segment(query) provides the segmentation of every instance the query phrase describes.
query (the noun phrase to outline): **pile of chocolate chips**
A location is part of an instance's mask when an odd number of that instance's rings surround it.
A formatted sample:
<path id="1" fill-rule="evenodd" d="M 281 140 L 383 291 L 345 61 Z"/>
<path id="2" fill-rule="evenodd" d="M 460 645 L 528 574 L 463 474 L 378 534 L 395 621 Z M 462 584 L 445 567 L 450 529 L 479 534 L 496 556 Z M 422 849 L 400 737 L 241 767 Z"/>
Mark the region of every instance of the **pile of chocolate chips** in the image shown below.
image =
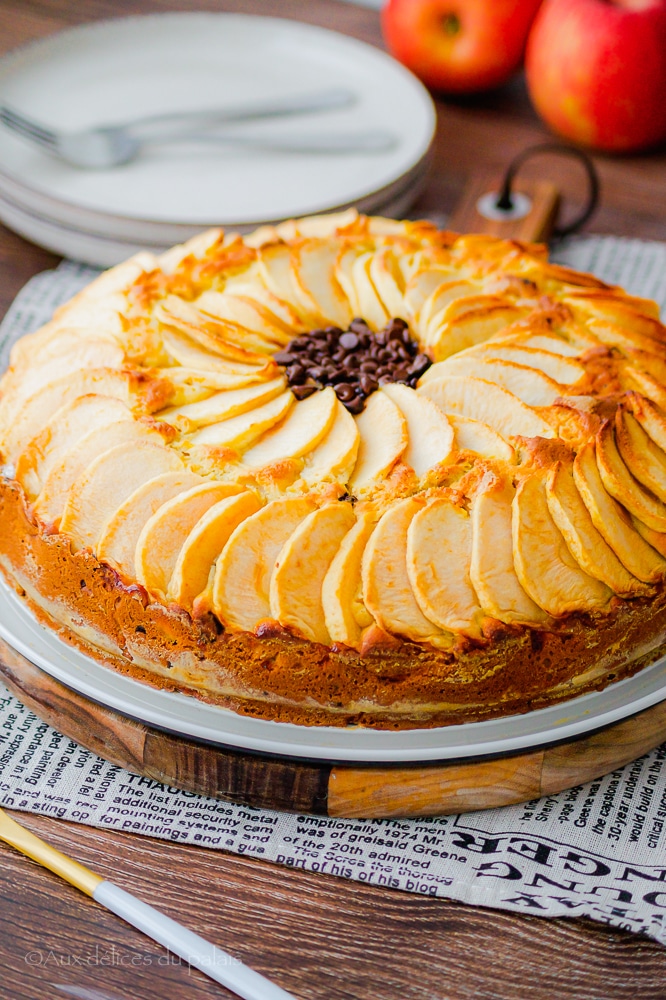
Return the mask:
<path id="1" fill-rule="evenodd" d="M 411 338 L 407 323 L 399 318 L 392 319 L 381 331 L 374 333 L 362 318 L 353 319 L 347 331 L 334 326 L 312 331 L 294 338 L 284 350 L 274 355 L 274 360 L 285 369 L 288 383 L 297 399 L 302 400 L 326 386 L 333 386 L 338 398 L 353 415 L 363 411 L 366 398 L 381 386 L 388 383 L 400 383 L 415 387 L 416 383 L 432 363 L 427 354 L 419 353 L 418 344 Z"/>

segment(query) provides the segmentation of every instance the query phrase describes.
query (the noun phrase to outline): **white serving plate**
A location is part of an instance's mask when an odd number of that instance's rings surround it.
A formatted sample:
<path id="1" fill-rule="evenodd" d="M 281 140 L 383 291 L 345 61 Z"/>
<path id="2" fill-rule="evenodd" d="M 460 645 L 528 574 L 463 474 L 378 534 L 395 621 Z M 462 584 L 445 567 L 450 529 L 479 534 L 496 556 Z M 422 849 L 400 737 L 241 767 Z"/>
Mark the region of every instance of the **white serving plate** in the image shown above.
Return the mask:
<path id="1" fill-rule="evenodd" d="M 435 108 L 426 90 L 407 70 L 376 48 L 334 32 L 288 20 L 230 14 L 174 13 L 96 22 L 61 33 L 18 50 L 0 61 L 0 101 L 59 129 L 74 129 L 162 112 L 225 106 L 344 85 L 358 93 L 358 102 L 349 108 L 276 122 L 248 123 L 241 127 L 254 134 L 309 130 L 319 132 L 388 129 L 400 138 L 395 149 L 382 154 L 302 155 L 207 147 L 149 151 L 130 164 L 110 170 L 84 171 L 60 162 L 2 128 L 0 173 L 29 192 L 48 197 L 70 209 L 172 225 L 256 225 L 266 221 L 321 212 L 363 200 L 395 184 L 426 157 L 435 129 Z"/>
<path id="2" fill-rule="evenodd" d="M 138 232 L 134 238 L 122 238 L 100 231 L 91 231 L 59 221 L 32 209 L 5 195 L 0 184 L 0 221 L 28 240 L 57 254 L 98 267 L 110 267 L 123 261 L 141 250 L 148 250 L 158 254 L 202 231 L 200 226 L 189 227 L 178 235 L 159 238 L 158 234 L 142 234 Z M 388 201 L 360 207 L 365 211 L 397 218 L 404 215 L 418 196 L 425 182 L 426 170 L 410 176 L 410 182 L 404 189 L 393 185 Z M 234 226 L 228 228 L 243 232 L 251 231 L 255 226 Z"/>
<path id="3" fill-rule="evenodd" d="M 5 174 L 0 170 L 0 198 L 18 211 L 48 225 L 98 238 L 147 247 L 171 247 L 202 231 L 202 225 L 158 222 L 131 218 L 99 212 L 66 203 L 28 187 L 20 181 Z M 389 213 L 387 209 L 404 205 L 403 212 L 409 208 L 422 189 L 426 181 L 430 158 L 427 154 L 418 164 L 392 184 L 355 202 L 354 206 L 361 212 L 369 214 Z M 225 220 L 223 227 L 229 231 L 248 232 L 256 228 L 256 223 L 246 224 Z M 330 206 L 330 212 L 342 211 L 350 205 Z M 261 225 L 277 223 L 280 219 L 263 219 Z"/>
<path id="4" fill-rule="evenodd" d="M 359 728 L 309 727 L 252 719 L 188 696 L 159 690 L 117 673 L 73 648 L 37 622 L 27 607 L 4 582 L 0 582 L 0 636 L 22 655 L 62 683 L 101 704 L 158 728 L 218 745 L 273 755 L 330 762 L 381 762 L 393 764 L 444 761 L 510 753 L 570 739 L 611 724 L 666 699 L 666 657 L 628 679 L 560 705 L 501 719 L 423 730 L 385 732 Z"/>

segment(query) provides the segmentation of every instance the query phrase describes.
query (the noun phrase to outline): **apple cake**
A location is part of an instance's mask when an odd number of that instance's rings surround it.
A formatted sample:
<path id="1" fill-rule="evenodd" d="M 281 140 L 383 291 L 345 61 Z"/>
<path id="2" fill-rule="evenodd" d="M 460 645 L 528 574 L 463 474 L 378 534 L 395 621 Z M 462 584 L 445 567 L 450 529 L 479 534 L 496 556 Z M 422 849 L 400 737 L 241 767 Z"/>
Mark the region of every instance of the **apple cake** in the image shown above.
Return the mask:
<path id="1" fill-rule="evenodd" d="M 428 223 L 369 218 L 352 211 L 261 228 L 247 237 L 212 230 L 158 257 L 143 253 L 100 276 L 37 332 L 18 340 L 0 387 L 1 569 L 43 622 L 108 666 L 167 689 L 184 691 L 260 718 L 297 723 L 409 728 L 478 720 L 532 709 L 607 685 L 657 658 L 666 635 L 666 335 L 655 304 L 548 261 L 545 248 L 486 236 L 443 233 Z"/>

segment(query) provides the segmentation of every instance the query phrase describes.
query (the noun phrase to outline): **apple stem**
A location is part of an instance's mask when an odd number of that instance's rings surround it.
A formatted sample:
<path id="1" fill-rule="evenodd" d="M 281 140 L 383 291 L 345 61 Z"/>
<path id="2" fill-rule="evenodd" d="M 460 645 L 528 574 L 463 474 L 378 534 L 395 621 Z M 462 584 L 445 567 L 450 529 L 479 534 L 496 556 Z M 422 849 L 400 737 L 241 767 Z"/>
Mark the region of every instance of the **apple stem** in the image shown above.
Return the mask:
<path id="1" fill-rule="evenodd" d="M 445 33 L 449 35 L 454 35 L 458 34 L 461 28 L 461 23 L 459 17 L 454 13 L 448 13 L 442 17 L 442 27 Z"/>

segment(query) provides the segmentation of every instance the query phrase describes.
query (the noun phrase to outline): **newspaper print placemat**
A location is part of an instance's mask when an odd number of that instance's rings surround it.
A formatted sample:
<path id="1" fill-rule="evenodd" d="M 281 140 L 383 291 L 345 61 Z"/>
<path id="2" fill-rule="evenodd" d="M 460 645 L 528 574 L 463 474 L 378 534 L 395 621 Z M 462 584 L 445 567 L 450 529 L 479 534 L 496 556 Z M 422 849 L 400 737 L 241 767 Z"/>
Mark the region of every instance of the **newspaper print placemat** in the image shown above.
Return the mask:
<path id="1" fill-rule="evenodd" d="M 431 896 L 545 916 L 585 916 L 666 942 L 666 744 L 600 780 L 525 805 L 447 817 L 411 820 L 347 820 L 294 815 L 243 807 L 165 786 L 112 765 L 50 728 L 0 685 L 0 805 L 91 825 L 259 857 L 284 865 Z M 666 245 L 596 237 L 573 240 L 561 245 L 554 258 L 655 299 L 666 309 Z M 0 329 L 0 364 L 6 364 L 10 344 L 18 337 L 36 328 L 96 273 L 91 269 L 67 261 L 54 271 L 38 275 L 22 290 Z"/>

